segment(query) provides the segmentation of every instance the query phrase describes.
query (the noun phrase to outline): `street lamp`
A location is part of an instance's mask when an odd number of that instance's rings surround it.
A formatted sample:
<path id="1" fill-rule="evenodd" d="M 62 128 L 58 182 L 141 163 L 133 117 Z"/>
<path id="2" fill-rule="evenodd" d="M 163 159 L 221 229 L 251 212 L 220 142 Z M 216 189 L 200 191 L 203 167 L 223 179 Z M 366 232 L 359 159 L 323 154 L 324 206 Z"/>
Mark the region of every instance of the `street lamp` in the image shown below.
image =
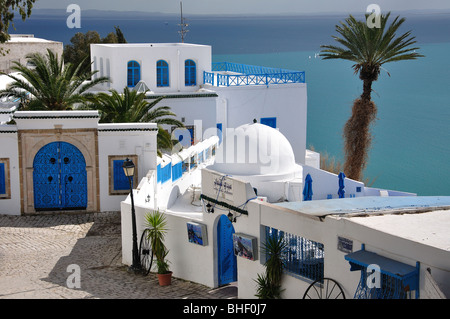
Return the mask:
<path id="1" fill-rule="evenodd" d="M 125 174 L 128 178 L 130 187 L 131 207 L 132 217 L 132 238 L 133 242 L 132 255 L 133 257 L 132 264 L 128 270 L 133 272 L 138 273 L 142 271 L 142 267 L 139 256 L 137 241 L 136 219 L 133 195 L 132 178 L 134 176 L 135 164 L 129 159 L 127 157 L 122 166 Z"/>

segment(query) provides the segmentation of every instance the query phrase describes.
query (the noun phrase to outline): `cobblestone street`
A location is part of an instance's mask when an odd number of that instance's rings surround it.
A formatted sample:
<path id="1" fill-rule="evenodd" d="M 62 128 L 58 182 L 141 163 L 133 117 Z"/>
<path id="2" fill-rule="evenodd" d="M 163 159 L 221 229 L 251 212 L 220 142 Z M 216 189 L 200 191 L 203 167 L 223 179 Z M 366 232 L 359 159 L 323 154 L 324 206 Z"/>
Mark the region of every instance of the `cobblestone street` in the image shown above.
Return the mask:
<path id="1" fill-rule="evenodd" d="M 120 213 L 114 212 L 107 213 L 22 216 L 12 216 L 0 215 L 0 299 L 82 299 L 86 298 L 93 299 L 230 299 L 237 298 L 237 289 L 234 285 L 213 289 L 176 278 L 176 273 L 170 286 L 160 287 L 155 274 L 151 272 L 148 276 L 136 275 L 128 272 L 126 267 L 121 262 L 121 246 Z M 78 265 L 80 270 L 80 288 L 68 288 L 68 279 L 73 272 L 69 265 Z"/>

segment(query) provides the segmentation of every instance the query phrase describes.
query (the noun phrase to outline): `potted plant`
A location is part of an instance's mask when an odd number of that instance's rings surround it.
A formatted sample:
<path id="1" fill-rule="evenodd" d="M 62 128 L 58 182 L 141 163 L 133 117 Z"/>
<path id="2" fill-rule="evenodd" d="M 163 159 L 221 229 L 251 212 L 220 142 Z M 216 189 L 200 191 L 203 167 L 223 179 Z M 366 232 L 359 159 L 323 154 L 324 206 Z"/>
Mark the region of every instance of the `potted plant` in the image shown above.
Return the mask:
<path id="1" fill-rule="evenodd" d="M 283 291 L 281 284 L 282 275 L 285 264 L 285 257 L 287 245 L 283 237 L 268 236 L 262 248 L 267 257 L 265 264 L 264 262 L 265 270 L 265 274 L 259 275 L 255 281 L 257 284 L 257 292 L 255 296 L 261 299 L 280 299 Z"/>
<path id="2" fill-rule="evenodd" d="M 166 257 L 169 252 L 164 243 L 164 238 L 168 230 L 167 225 L 166 216 L 162 213 L 157 210 L 152 212 L 145 215 L 146 227 L 149 229 L 148 234 L 148 238 L 150 242 L 153 253 L 156 259 L 157 270 L 157 274 L 160 286 L 170 285 L 172 272 L 169 268 L 168 261 Z"/>

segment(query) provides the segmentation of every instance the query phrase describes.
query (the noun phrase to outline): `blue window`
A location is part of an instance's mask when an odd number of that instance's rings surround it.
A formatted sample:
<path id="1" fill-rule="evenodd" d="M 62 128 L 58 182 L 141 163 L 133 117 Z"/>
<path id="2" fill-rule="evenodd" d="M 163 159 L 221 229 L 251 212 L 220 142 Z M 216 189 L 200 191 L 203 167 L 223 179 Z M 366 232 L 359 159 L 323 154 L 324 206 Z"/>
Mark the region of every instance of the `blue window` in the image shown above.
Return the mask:
<path id="1" fill-rule="evenodd" d="M 192 60 L 186 60 L 185 63 L 185 86 L 195 86 L 196 84 L 196 63 Z"/>
<path id="2" fill-rule="evenodd" d="M 138 62 L 134 61 L 129 61 L 128 63 L 127 82 L 127 86 L 130 87 L 135 87 L 140 80 L 140 65 Z"/>
<path id="3" fill-rule="evenodd" d="M 4 163 L 0 163 L 0 195 L 5 194 L 6 194 L 6 178 L 5 165 Z"/>
<path id="4" fill-rule="evenodd" d="M 130 186 L 128 178 L 125 174 L 122 166 L 124 161 L 125 160 L 114 160 L 113 163 L 113 167 L 114 177 L 113 182 L 114 180 L 114 190 L 129 190 Z M 131 177 L 131 181 L 133 182 L 133 177 Z"/>
<path id="5" fill-rule="evenodd" d="M 169 67 L 167 62 L 163 60 L 159 60 L 158 62 L 157 60 L 157 86 L 160 87 L 165 87 L 169 86 Z"/>
<path id="6" fill-rule="evenodd" d="M 175 181 L 182 177 L 182 162 L 180 162 L 172 166 L 172 181 Z"/>
<path id="7" fill-rule="evenodd" d="M 260 124 L 264 124 L 273 128 L 274 128 L 278 127 L 276 125 L 276 117 L 270 117 L 266 118 L 261 118 Z"/>

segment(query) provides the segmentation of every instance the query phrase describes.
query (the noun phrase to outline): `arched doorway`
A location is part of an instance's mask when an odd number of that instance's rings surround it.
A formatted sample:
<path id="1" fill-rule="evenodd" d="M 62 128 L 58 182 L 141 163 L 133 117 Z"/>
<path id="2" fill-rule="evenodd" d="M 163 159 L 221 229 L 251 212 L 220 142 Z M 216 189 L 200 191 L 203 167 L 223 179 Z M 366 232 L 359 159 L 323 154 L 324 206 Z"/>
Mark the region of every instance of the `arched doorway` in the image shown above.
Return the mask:
<path id="1" fill-rule="evenodd" d="M 78 148 L 71 144 L 66 142 L 52 142 L 42 147 L 37 153 L 33 162 L 33 175 L 34 205 L 36 211 L 53 210 L 82 210 L 87 208 L 87 186 L 86 165 L 85 158 Z"/>
<path id="2" fill-rule="evenodd" d="M 233 282 L 237 280 L 237 262 L 235 254 L 234 256 L 233 243 L 233 234 L 235 233 L 234 228 L 232 224 L 226 215 L 221 215 L 221 216 L 217 225 L 217 232 L 218 266 L 218 285 L 221 286 Z"/>

